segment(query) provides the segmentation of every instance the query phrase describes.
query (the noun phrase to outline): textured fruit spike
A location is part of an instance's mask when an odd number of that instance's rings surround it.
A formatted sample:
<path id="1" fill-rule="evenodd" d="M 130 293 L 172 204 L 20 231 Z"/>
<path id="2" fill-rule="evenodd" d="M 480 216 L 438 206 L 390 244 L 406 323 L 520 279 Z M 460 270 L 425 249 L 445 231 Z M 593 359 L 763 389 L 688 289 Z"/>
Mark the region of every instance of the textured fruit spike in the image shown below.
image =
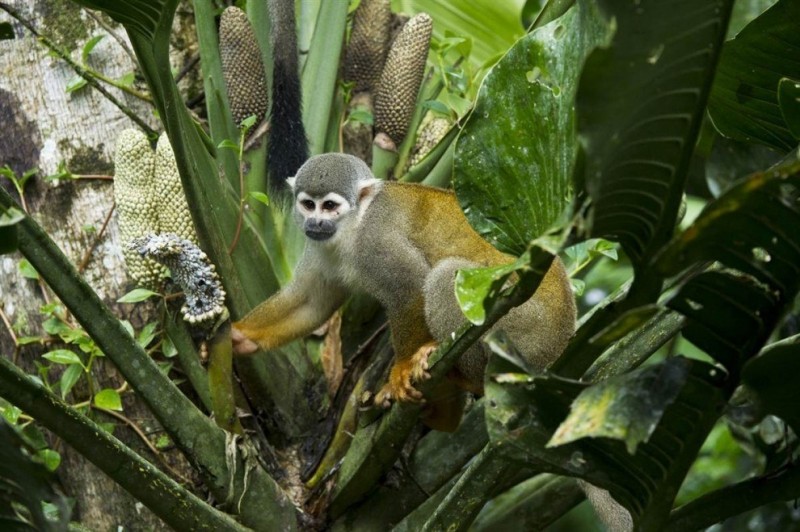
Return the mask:
<path id="1" fill-rule="evenodd" d="M 451 127 L 451 120 L 442 116 L 430 112 L 423 118 L 418 131 L 416 141 L 409 160 L 408 167 L 410 168 L 418 164 L 439 142 L 447 133 Z"/>
<path id="2" fill-rule="evenodd" d="M 129 244 L 131 251 L 145 257 L 151 257 L 169 268 L 175 280 L 183 290 L 186 300 L 181 310 L 185 320 L 192 325 L 203 328 L 210 328 L 220 319 L 228 318 L 225 306 L 225 292 L 215 268 L 205 253 L 193 243 L 174 234 L 166 233 L 157 235 L 151 234 L 140 237 Z"/>
<path id="3" fill-rule="evenodd" d="M 347 48 L 345 63 L 345 80 L 355 82 L 354 92 L 371 91 L 376 88 L 383 69 L 390 43 L 392 14 L 389 0 L 362 0 L 355 12 L 350 39 Z"/>
<path id="4" fill-rule="evenodd" d="M 415 107 L 417 97 L 424 73 L 432 31 L 432 18 L 423 12 L 411 18 L 399 33 L 390 50 L 378 85 L 375 103 L 375 131 L 386 133 L 396 144 L 400 144 L 406 136 L 409 123 Z"/>
<path id="5" fill-rule="evenodd" d="M 158 219 L 154 198 L 153 184 L 154 164 L 154 155 L 147 138 L 142 132 L 132 129 L 126 129 L 118 136 L 116 141 L 114 191 L 123 253 L 130 276 L 141 286 L 152 288 L 157 287 L 164 268 L 152 260 L 143 258 L 128 247 L 135 238 L 158 230 Z"/>
<path id="6" fill-rule="evenodd" d="M 168 138 L 166 134 L 162 134 L 158 140 L 155 157 L 154 196 L 159 223 L 158 228 L 158 233 L 173 233 L 184 239 L 197 243 L 196 233 L 178 171 L 176 160 Z"/>
<path id="7" fill-rule="evenodd" d="M 268 106 L 268 92 L 265 71 L 259 47 L 254 32 L 244 11 L 234 6 L 225 8 L 221 16 L 219 32 L 219 43 L 223 74 L 234 121 L 238 126 L 247 116 L 256 115 L 258 124 L 265 116 Z"/>

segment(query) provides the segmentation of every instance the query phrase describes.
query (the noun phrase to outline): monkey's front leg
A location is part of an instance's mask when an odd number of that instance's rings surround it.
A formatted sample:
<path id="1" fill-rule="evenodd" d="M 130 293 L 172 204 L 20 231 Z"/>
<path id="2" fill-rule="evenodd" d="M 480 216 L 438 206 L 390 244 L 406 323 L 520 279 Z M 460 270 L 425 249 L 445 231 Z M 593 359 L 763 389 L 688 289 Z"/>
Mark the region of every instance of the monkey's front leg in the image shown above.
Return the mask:
<path id="1" fill-rule="evenodd" d="M 375 404 L 387 408 L 395 400 L 400 401 L 419 402 L 423 401 L 422 393 L 413 386 L 431 377 L 428 371 L 428 357 L 438 346 L 425 325 L 424 316 L 424 304 L 421 297 L 410 305 L 402 309 L 389 309 L 389 319 L 392 336 L 392 342 L 395 352 L 395 362 L 391 369 L 388 381 L 378 393 L 375 398 Z"/>
<path id="2" fill-rule="evenodd" d="M 291 341 L 309 334 L 322 325 L 345 300 L 346 292 L 340 287 L 324 280 L 321 276 L 315 276 L 301 273 L 285 288 L 259 305 L 240 321 L 233 324 L 231 336 L 235 353 L 241 355 L 253 353 L 260 348 L 266 350 L 279 347 Z"/>

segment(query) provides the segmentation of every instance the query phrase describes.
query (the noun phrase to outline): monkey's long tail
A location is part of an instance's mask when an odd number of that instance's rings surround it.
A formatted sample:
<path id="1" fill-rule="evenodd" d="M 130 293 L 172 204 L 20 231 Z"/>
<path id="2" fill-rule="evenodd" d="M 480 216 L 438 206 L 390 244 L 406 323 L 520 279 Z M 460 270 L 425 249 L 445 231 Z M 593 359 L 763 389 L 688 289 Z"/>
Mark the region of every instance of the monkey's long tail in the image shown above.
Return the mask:
<path id="1" fill-rule="evenodd" d="M 293 176 L 299 168 L 308 158 L 308 143 L 302 120 L 302 100 L 298 64 L 298 53 L 293 0 L 269 0 L 269 6 L 272 30 L 272 47 L 274 60 L 272 90 L 272 105 L 267 158 L 271 188 L 275 197 L 279 197 L 287 178 Z"/>

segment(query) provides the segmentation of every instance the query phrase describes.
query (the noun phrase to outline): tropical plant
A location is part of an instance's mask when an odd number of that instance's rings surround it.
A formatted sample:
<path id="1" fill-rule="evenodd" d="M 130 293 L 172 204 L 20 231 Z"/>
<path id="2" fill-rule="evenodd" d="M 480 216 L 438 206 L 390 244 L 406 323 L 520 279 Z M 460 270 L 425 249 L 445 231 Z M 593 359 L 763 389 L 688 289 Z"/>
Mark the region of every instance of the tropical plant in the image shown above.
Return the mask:
<path id="1" fill-rule="evenodd" d="M 455 434 L 418 432 L 419 405 L 399 404 L 384 412 L 361 408 L 361 395 L 377 386 L 390 356 L 380 317 L 369 302 L 357 298 L 347 304 L 340 324 L 331 323 L 324 343 L 311 339 L 274 354 L 235 362 L 244 391 L 259 416 L 243 418 L 248 432 L 225 431 L 177 389 L 83 280 L 38 224 L 0 190 L 2 251 L 18 248 L 148 406 L 202 477 L 217 506 L 209 505 L 101 430 L 7 360 L 0 357 L 0 395 L 70 443 L 176 529 L 293 529 L 315 526 L 346 530 L 459 530 L 519 526 L 541 530 L 582 498 L 571 476 L 608 490 L 643 530 L 702 528 L 761 505 L 800 497 L 800 468 L 791 460 L 799 424 L 796 406 L 797 335 L 783 324 L 798 292 L 800 166 L 793 154 L 800 134 L 798 103 L 800 41 L 791 24 L 800 14 L 797 2 L 780 0 L 746 26 L 731 40 L 725 41 L 732 14 L 743 14 L 746 0 L 552 0 L 516 5 L 517 26 L 471 42 L 448 15 L 464 10 L 465 32 L 482 20 L 471 7 L 444 1 L 431 7 L 436 26 L 430 73 L 422 87 L 410 130 L 415 132 L 427 110 L 458 123 L 416 164 L 406 167 L 414 134 L 382 168 L 395 178 L 442 184 L 452 182 L 467 218 L 480 235 L 520 259 L 508 267 L 460 272 L 456 290 L 470 324 L 433 355 L 429 387 L 445 375 L 458 356 L 511 308 L 529 298 L 555 255 L 566 251 L 577 271 L 593 261 L 603 269 L 619 249 L 633 275 L 585 313 L 565 354 L 544 374 L 527 369 L 501 334 L 486 339 L 495 355 L 486 371 L 486 397 L 476 401 Z M 103 11 L 125 27 L 174 152 L 200 243 L 223 278 L 231 314 L 238 318 L 288 279 L 302 242 L 276 200 L 266 204 L 265 147 L 243 150 L 250 123 L 240 131 L 231 116 L 217 41 L 214 2 L 193 0 L 204 73 L 208 131 L 193 120 L 178 91 L 169 65 L 169 39 L 177 0 L 78 0 L 86 7 Z M 339 150 L 342 123 L 369 119 L 347 108 L 350 88 L 336 77 L 350 9 L 347 2 L 300 3 L 300 45 L 309 49 L 301 76 L 306 98 L 304 121 L 312 153 Z M 756 476 L 705 489 L 686 475 L 702 468 L 701 448 L 723 418 L 758 444 L 749 428 L 774 415 L 787 427 L 783 451 L 758 450 L 768 467 Z M 691 175 L 708 158 L 709 175 L 733 174 L 737 181 L 718 186 L 697 218 L 677 228 Z M 733 150 L 746 159 L 752 142 L 764 144 L 784 157 L 777 165 L 750 173 L 720 161 L 714 150 Z M 169 336 L 188 365 L 194 350 L 182 325 L 168 319 Z M 270 22 L 266 3 L 250 0 L 245 7 L 254 28 L 265 28 Z M 212 400 L 226 383 L 210 368 Z M 258 33 L 265 65 L 271 65 L 269 43 Z M 683 483 L 696 492 L 693 500 L 676 499 Z M 610 288 L 591 271 L 582 282 Z M 745 404 L 751 413 L 747 424 L 734 415 Z M 402 7 L 425 10 L 427 3 L 408 1 Z M 527 33 L 522 29 L 521 12 L 533 21 Z M 282 473 L 300 469 L 305 482 Z M 266 432 L 255 419 L 270 419 Z"/>

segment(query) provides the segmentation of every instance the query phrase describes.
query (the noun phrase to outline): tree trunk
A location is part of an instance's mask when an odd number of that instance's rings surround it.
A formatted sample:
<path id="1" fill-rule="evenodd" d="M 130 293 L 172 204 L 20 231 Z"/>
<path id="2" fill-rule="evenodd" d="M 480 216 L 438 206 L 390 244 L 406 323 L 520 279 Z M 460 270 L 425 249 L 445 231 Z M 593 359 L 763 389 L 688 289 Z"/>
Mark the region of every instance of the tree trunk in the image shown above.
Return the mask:
<path id="1" fill-rule="evenodd" d="M 81 64 L 84 44 L 95 35 L 104 36 L 88 56 L 89 66 L 115 80 L 135 70 L 136 64 L 120 42 L 106 30 L 112 26 L 115 35 L 127 43 L 125 31 L 108 19 L 97 20 L 71 2 L 60 0 L 14 0 L 5 4 L 18 13 L 14 17 L 0 7 L 0 22 L 11 22 L 15 38 L 0 41 L 0 124 L 4 124 L 0 142 L 0 168 L 6 165 L 18 176 L 33 168 L 39 171 L 24 189 L 24 205 L 81 271 L 89 283 L 120 318 L 129 320 L 137 331 L 157 317 L 153 304 L 116 304 L 116 300 L 133 287 L 126 273 L 113 212 L 113 182 L 105 177 L 113 174 L 114 139 L 124 129 L 138 125 L 108 98 L 88 85 L 68 94 L 67 87 L 77 74 L 19 19 L 30 22 L 37 33 Z M 94 530 L 112 530 L 121 527 L 130 530 L 164 530 L 164 524 L 81 456 L 51 437 L 50 446 L 61 453 L 62 462 L 57 471 L 65 492 L 77 501 L 71 518 Z M 10 356 L 29 373 L 36 373 L 34 362 L 47 363 L 39 356 L 48 351 L 61 348 L 77 350 L 51 337 L 46 344 L 17 345 L 18 337 L 47 336 L 42 327 L 41 305 L 56 299 L 49 290 L 21 274 L 19 254 L 0 256 L 0 308 L 4 323 L 0 323 L 0 356 Z M 122 418 L 91 410 L 90 415 L 98 422 L 115 424 L 114 435 L 161 467 L 165 461 L 185 479 L 193 475 L 177 450 L 162 449 L 157 458 L 144 446 L 143 435 L 154 445 L 162 433 L 156 421 L 136 397 L 130 392 L 123 395 Z M 176 18 L 175 67 L 180 71 L 187 62 L 195 43 L 191 12 L 180 8 Z M 160 127 L 150 104 L 105 84 L 108 92 L 152 130 Z M 111 364 L 99 358 L 93 372 L 94 390 L 119 387 L 124 383 Z M 73 404 L 90 400 L 88 381 L 83 377 L 66 399 Z M 94 176 L 66 181 L 46 181 L 42 178 L 65 168 L 74 174 Z M 53 365 L 47 379 L 55 384 L 64 366 Z M 0 176 L 0 182 L 6 190 L 14 191 L 10 180 Z"/>

